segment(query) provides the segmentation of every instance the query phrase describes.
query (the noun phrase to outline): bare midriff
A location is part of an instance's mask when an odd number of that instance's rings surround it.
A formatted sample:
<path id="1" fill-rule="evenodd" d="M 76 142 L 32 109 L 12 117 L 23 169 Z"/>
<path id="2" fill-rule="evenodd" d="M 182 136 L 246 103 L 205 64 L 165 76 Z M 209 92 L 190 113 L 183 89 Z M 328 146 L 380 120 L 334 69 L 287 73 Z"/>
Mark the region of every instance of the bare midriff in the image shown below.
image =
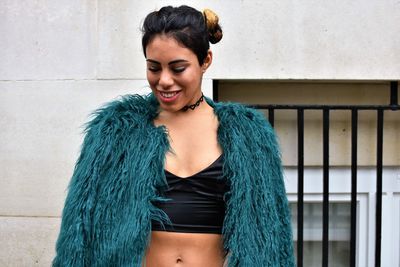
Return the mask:
<path id="1" fill-rule="evenodd" d="M 146 259 L 142 267 L 202 267 L 206 266 L 211 267 L 223 267 L 224 265 L 225 255 L 223 247 L 222 235 L 218 234 L 200 233 L 183 233 L 160 231 L 152 231 L 150 244 L 146 253 Z"/>

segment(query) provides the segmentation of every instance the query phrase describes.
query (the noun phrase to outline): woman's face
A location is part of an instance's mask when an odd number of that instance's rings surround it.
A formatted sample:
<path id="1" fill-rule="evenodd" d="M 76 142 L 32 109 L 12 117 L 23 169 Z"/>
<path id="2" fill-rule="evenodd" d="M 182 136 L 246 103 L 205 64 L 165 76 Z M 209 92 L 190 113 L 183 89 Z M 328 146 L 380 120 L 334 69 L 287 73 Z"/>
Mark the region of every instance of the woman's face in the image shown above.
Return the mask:
<path id="1" fill-rule="evenodd" d="M 202 75 L 210 64 L 212 56 L 210 50 L 203 65 L 200 66 L 196 55 L 189 49 L 178 43 L 174 38 L 163 35 L 158 35 L 146 46 L 147 77 L 150 87 L 160 103 L 160 107 L 164 110 L 172 112 L 179 111 L 186 105 L 194 104 L 201 96 L 201 87 Z"/>

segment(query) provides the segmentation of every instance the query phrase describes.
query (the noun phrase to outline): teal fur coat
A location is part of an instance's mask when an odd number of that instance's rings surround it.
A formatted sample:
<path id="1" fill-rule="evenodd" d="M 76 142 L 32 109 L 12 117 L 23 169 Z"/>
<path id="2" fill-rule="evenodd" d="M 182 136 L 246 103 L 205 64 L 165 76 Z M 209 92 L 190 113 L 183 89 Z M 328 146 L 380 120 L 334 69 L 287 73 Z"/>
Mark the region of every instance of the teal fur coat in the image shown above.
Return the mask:
<path id="1" fill-rule="evenodd" d="M 108 266 L 131 266 L 140 267 L 150 240 L 151 220 L 167 221 L 166 215 L 151 203 L 164 200 L 156 192 L 156 188 L 167 185 L 164 173 L 165 154 L 170 150 L 168 136 L 165 126 L 154 126 L 153 121 L 159 113 L 159 105 L 154 95 L 150 94 L 146 96 L 134 95 L 126 95 L 117 100 L 111 101 L 95 111 L 92 118 L 85 126 L 85 136 L 68 189 L 68 193 L 62 215 L 61 227 L 56 246 L 56 255 L 53 261 L 53 266 Z M 265 118 L 260 112 L 236 103 L 217 103 L 206 97 L 205 99 L 212 106 L 219 121 L 217 136 L 224 154 L 223 172 L 230 185 L 230 189 L 226 194 L 226 212 L 223 227 L 223 237 L 224 247 L 228 252 L 228 266 L 255 267 L 281 266 L 286 267 L 294 266 L 290 213 L 284 185 L 279 149 L 274 131 Z"/>

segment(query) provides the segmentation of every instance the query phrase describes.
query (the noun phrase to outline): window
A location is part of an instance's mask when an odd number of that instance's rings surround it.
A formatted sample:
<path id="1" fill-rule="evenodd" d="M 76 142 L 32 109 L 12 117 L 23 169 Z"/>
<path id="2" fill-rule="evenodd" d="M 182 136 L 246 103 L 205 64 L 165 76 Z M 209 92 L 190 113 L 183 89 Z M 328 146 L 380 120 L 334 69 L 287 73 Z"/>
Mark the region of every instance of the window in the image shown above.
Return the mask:
<path id="1" fill-rule="evenodd" d="M 329 266 L 336 267 L 345 267 L 349 266 L 350 256 L 350 203 L 348 202 L 329 203 L 329 257 Z M 303 248 L 304 266 L 313 267 L 317 267 L 321 266 L 322 258 L 322 202 L 309 202 L 304 204 L 304 239 Z M 297 221 L 297 203 L 290 203 L 294 233 L 296 237 Z M 295 242 L 295 252 L 296 250 L 297 242 Z"/>

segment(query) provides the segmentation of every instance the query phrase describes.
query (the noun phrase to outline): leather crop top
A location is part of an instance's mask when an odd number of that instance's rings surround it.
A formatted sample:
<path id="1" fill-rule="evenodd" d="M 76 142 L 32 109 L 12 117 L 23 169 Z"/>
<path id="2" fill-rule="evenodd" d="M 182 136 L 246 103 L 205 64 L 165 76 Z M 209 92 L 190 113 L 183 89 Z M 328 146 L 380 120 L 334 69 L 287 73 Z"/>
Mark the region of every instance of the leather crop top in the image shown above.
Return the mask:
<path id="1" fill-rule="evenodd" d="M 169 201 L 153 203 L 154 205 L 163 210 L 168 216 L 172 224 L 164 223 L 164 227 L 159 221 L 152 220 L 152 230 L 176 232 L 197 233 L 216 233 L 221 234 L 225 211 L 225 204 L 224 195 L 228 190 L 228 186 L 222 172 L 223 154 L 211 164 L 211 165 L 199 172 L 187 178 L 181 178 L 165 170 L 165 173 L 168 184 L 168 188 L 160 193 Z"/>

